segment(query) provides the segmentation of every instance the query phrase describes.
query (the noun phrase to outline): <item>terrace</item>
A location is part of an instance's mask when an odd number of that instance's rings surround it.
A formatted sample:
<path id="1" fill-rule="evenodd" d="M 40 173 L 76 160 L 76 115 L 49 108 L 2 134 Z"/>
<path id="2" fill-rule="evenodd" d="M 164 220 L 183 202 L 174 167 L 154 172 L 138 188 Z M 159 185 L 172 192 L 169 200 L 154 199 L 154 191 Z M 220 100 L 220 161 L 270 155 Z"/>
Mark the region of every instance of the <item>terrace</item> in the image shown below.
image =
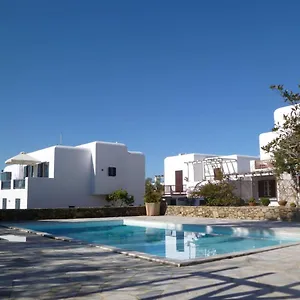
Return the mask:
<path id="1" fill-rule="evenodd" d="M 66 242 L 0 227 L 0 236 L 11 235 L 23 236 L 27 239 L 14 242 L 0 240 L 1 249 L 0 262 L 3 271 L 0 277 L 0 299 L 17 299 L 21 298 L 32 299 L 141 299 L 149 300 L 162 299 L 232 299 L 236 298 L 251 299 L 298 299 L 300 295 L 300 287 L 299 272 L 297 267 L 300 263 L 300 258 L 295 255 L 300 249 L 300 245 L 247 256 L 224 260 L 217 262 L 209 262 L 204 264 L 179 268 L 117 254 L 109 251 L 72 242 Z M 282 228 L 288 232 L 296 232 L 300 226 L 296 224 L 277 222 L 267 222 L 205 219 L 193 218 L 184 218 L 184 222 L 188 224 L 213 224 L 237 226 L 252 226 L 267 228 Z M 183 222 L 183 217 L 166 216 L 151 218 L 162 222 Z M 134 219 L 145 219 L 147 217 L 135 217 Z"/>

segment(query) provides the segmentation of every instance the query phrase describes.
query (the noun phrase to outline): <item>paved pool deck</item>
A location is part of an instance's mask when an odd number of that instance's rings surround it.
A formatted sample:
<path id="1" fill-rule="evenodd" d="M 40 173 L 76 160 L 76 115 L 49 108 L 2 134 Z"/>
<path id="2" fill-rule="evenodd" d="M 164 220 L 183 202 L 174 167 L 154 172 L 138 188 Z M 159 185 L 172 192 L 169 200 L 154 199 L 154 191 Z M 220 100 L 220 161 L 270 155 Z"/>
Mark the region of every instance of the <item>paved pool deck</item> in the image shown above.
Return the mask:
<path id="1" fill-rule="evenodd" d="M 163 265 L 83 245 L 73 242 L 60 241 L 36 235 L 0 227 L 0 235 L 13 234 L 26 238 L 26 242 L 9 242 L 5 240 L 0 240 L 0 299 L 114 299 L 118 300 L 141 299 L 149 300 L 164 299 L 300 299 L 300 246 L 295 246 L 252 255 L 180 268 L 168 265 Z M 140 219 L 168 222 L 210 224 L 221 224 L 225 226 L 244 226 L 284 230 L 288 232 L 300 233 L 300 224 L 291 223 L 208 219 L 162 216 L 164 217 L 134 217 L 133 219 Z"/>

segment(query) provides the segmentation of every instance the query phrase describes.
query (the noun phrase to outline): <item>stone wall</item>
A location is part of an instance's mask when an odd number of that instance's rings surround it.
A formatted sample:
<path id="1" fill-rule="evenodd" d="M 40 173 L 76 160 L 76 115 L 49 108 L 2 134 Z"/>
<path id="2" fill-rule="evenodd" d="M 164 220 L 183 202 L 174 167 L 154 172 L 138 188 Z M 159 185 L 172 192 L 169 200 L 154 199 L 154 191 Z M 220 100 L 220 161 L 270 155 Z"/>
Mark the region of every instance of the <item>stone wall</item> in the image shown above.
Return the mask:
<path id="1" fill-rule="evenodd" d="M 234 219 L 253 220 L 269 220 L 296 221 L 300 221 L 300 208 L 284 207 L 277 206 L 277 207 L 254 206 L 232 207 L 203 206 L 168 206 L 166 213 L 166 215 L 186 216 L 191 217 L 214 218 Z"/>
<path id="2" fill-rule="evenodd" d="M 69 208 L 47 209 L 31 209 L 13 210 L 15 209 L 0 210 L 0 221 L 20 221 L 31 220 L 54 219 L 62 219 L 85 218 L 93 218 L 112 217 L 133 216 L 146 215 L 145 206 L 140 207 L 119 207 L 113 208 L 109 207 L 91 208 Z"/>

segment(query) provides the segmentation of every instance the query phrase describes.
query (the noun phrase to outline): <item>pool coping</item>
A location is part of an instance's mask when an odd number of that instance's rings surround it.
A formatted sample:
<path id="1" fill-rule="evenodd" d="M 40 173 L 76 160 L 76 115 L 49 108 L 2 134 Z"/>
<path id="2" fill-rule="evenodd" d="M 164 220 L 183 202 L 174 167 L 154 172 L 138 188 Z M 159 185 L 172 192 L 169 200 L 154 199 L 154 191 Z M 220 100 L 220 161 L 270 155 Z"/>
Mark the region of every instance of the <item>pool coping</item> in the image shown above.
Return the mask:
<path id="1" fill-rule="evenodd" d="M 277 250 L 300 245 L 300 241 L 273 246 L 265 247 L 259 249 L 235 252 L 233 252 L 226 254 L 215 255 L 210 257 L 189 259 L 190 260 L 179 260 L 168 258 L 163 258 L 159 256 L 154 255 L 136 251 L 128 250 L 121 249 L 116 247 L 99 244 L 94 244 L 71 238 L 62 236 L 57 236 L 44 232 L 37 231 L 24 228 L 6 225 L 0 223 L 0 226 L 3 227 L 22 232 L 29 233 L 48 238 L 61 241 L 72 242 L 78 245 L 82 245 L 97 248 L 114 253 L 121 254 L 131 257 L 138 258 L 150 261 L 173 266 L 180 267 L 206 263 L 211 262 L 240 257 Z M 163 222 L 176 227 L 176 226 L 180 225 L 184 225 L 184 223 L 180 223 Z M 154 220 L 145 222 L 152 223 L 162 223 Z M 107 222 L 108 220 L 103 219 L 102 220 L 98 220 L 95 222 Z M 58 220 L 39 220 L 42 221 L 60 221 Z M 120 220 L 124 220 L 124 218 L 117 218 Z M 248 229 L 257 227 L 247 227 Z M 240 226 L 242 228 L 246 228 L 246 227 Z M 281 230 L 274 230 L 279 232 Z M 199 224 L 193 224 L 196 225 L 201 225 Z M 217 224 L 214 226 L 218 226 Z"/>

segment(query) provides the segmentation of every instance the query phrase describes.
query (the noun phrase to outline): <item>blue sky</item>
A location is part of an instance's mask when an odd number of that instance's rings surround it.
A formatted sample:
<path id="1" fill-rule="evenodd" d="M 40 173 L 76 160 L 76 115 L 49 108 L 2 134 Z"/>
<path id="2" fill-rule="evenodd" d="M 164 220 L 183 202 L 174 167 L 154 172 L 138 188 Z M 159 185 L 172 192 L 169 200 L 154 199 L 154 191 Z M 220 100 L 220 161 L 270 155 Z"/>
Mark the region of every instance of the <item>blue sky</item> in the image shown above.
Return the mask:
<path id="1" fill-rule="evenodd" d="M 282 106 L 281 98 L 269 89 L 269 85 L 281 83 L 294 90 L 299 82 L 300 24 L 299 17 L 300 1 L 254 0 L 188 0 L 153 0 L 149 1 L 129 0 L 90 1 L 64 0 L 59 1 L 1 0 L 0 5 L 0 91 L 2 127 L 0 133 L 0 161 L 4 162 L 8 158 L 22 151 L 28 152 L 59 143 L 59 134 L 63 133 L 63 142 L 67 145 L 75 145 L 97 140 L 124 142 L 132 150 L 144 151 L 147 159 L 147 176 L 163 172 L 163 158 L 185 152 L 258 155 L 258 135 L 272 128 L 274 108 Z"/>

